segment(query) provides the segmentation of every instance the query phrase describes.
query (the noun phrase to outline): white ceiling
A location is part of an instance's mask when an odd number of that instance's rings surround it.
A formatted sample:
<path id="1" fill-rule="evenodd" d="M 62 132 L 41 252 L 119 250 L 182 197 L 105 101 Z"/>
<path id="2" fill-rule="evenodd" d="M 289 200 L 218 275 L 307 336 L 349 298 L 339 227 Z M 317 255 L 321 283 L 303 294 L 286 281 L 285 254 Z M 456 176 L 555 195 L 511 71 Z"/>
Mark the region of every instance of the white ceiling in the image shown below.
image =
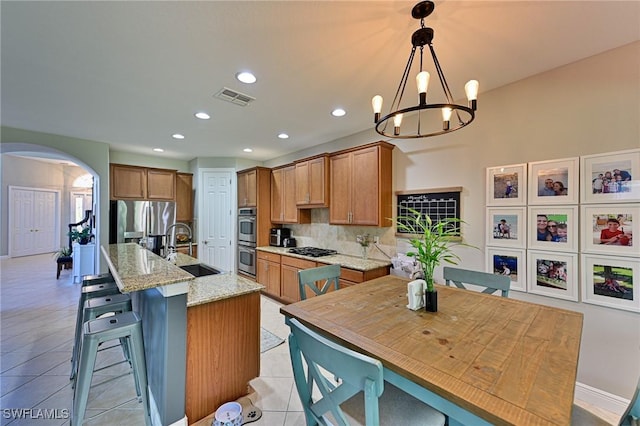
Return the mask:
<path id="1" fill-rule="evenodd" d="M 188 160 L 197 157 L 242 157 L 263 161 L 372 128 L 371 96 L 381 94 L 390 103 L 409 55 L 411 34 L 420 24 L 409 15 L 415 1 L 96 1 L 1 1 L 1 125 L 107 142 L 116 150 Z M 435 11 L 425 22 L 435 30 L 434 46 L 454 96 L 463 98 L 463 83 L 472 78 L 480 80 L 479 116 L 481 120 L 482 93 L 524 78 L 640 39 L 640 1 L 467 1 L 437 0 Z M 250 106 L 240 107 L 211 97 L 224 86 L 257 98 Z M 236 72 L 251 69 L 259 80 L 251 86 L 236 81 Z M 347 116 L 335 119 L 329 113 L 337 105 L 347 110 Z M 192 115 L 202 109 L 213 117 L 207 121 L 196 120 Z M 170 137 L 176 131 L 187 137 L 179 142 Z M 287 141 L 276 138 L 283 130 L 292 136 Z M 152 153 L 154 146 L 166 149 L 164 154 Z M 250 155 L 241 151 L 246 146 L 255 149 Z"/>

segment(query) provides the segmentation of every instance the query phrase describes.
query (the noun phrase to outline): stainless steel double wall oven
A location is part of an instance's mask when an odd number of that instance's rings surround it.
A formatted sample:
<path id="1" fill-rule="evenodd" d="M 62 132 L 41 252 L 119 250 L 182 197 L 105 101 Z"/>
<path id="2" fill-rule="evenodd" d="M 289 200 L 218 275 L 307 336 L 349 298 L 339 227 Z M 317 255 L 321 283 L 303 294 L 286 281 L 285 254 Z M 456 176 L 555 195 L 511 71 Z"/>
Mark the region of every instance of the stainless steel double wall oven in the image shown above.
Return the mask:
<path id="1" fill-rule="evenodd" d="M 255 277 L 256 273 L 256 265 L 257 261 L 256 254 L 257 229 L 256 208 L 239 208 L 238 213 L 238 271 Z"/>

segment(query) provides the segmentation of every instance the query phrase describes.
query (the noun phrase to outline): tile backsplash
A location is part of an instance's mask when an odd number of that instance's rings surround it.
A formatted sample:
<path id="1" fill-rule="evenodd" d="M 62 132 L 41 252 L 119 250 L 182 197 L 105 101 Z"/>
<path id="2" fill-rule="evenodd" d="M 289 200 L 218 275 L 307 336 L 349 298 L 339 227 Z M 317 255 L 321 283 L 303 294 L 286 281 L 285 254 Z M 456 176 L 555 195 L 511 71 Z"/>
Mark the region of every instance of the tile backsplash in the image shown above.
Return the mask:
<path id="1" fill-rule="evenodd" d="M 356 240 L 357 235 L 369 234 L 373 242 L 377 236 L 380 243 L 371 243 L 368 248 L 368 257 L 372 259 L 389 260 L 397 254 L 395 231 L 393 227 L 347 226 L 333 225 L 329 224 L 329 209 L 311 209 L 311 223 L 299 225 L 284 225 L 291 229 L 292 235 L 296 240 L 298 247 L 311 246 L 336 250 L 343 255 L 362 256 L 362 247 Z"/>

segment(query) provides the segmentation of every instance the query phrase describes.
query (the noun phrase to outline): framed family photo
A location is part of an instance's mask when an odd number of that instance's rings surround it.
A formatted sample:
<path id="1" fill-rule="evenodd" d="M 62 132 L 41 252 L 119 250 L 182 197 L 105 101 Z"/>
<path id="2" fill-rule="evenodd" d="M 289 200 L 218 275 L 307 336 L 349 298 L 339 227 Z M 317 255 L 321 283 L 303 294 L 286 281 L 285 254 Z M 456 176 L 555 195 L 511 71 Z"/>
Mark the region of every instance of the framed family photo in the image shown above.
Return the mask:
<path id="1" fill-rule="evenodd" d="M 504 208 L 496 208 L 487 208 L 486 245 L 490 246 L 509 247 L 525 248 L 526 244 L 526 207 Z"/>
<path id="2" fill-rule="evenodd" d="M 529 221 L 528 232 L 528 247 L 536 249 L 570 252 L 578 252 L 579 231 L 578 220 L 578 206 L 541 206 L 539 207 L 529 207 L 528 214 Z"/>
<path id="3" fill-rule="evenodd" d="M 607 204 L 605 205 L 583 205 L 581 214 L 582 218 L 582 251 L 586 253 L 597 253 L 613 255 L 640 257 L 640 243 L 636 240 L 640 232 L 640 204 Z"/>
<path id="4" fill-rule="evenodd" d="M 526 204 L 527 196 L 527 167 L 526 163 L 519 164 L 493 167 L 487 168 L 486 173 L 486 202 L 487 206 L 521 206 Z"/>
<path id="5" fill-rule="evenodd" d="M 640 149 L 636 149 L 581 157 L 581 180 L 582 186 L 581 203 L 640 202 Z"/>
<path id="6" fill-rule="evenodd" d="M 511 279 L 511 285 L 510 289 L 525 292 L 527 291 L 526 282 L 527 273 L 525 251 L 524 249 L 519 249 L 497 248 L 488 247 L 486 252 L 487 272 L 502 275 L 508 275 Z"/>
<path id="7" fill-rule="evenodd" d="M 527 281 L 528 292 L 530 293 L 553 297 L 578 302 L 578 255 L 574 253 L 565 253 L 528 250 L 528 257 L 527 261 L 528 269 Z"/>
<path id="8" fill-rule="evenodd" d="M 546 161 L 542 161 L 529 163 L 529 173 L 528 178 L 529 186 L 528 190 L 529 198 L 529 204 L 535 205 L 558 204 L 577 204 L 579 200 L 578 189 L 579 178 L 578 174 L 579 166 L 579 157 L 565 159 Z"/>
<path id="9" fill-rule="evenodd" d="M 629 311 L 640 312 L 640 292 L 638 282 L 640 275 L 640 262 L 636 259 L 614 256 L 605 256 L 589 254 L 583 254 L 581 259 L 582 267 L 582 290 L 584 302 Z"/>

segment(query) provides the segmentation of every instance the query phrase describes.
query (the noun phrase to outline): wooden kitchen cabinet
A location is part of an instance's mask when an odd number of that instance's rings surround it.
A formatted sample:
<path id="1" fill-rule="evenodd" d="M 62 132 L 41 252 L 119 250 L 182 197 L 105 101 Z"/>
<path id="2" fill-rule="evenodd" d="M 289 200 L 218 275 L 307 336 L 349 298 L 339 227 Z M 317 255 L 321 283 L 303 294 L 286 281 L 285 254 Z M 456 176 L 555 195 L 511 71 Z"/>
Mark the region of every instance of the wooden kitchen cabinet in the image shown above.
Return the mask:
<path id="1" fill-rule="evenodd" d="M 295 165 L 288 165 L 283 167 L 271 170 L 271 223 L 310 223 L 310 213 L 308 210 L 304 211 L 299 211 L 296 205 L 296 189 L 295 185 L 296 170 Z"/>
<path id="2" fill-rule="evenodd" d="M 390 275 L 390 266 L 385 266 L 379 268 L 363 271 L 352 269 L 342 267 L 340 276 L 339 285 L 341 289 L 383 276 Z M 324 266 L 320 262 L 318 266 Z"/>
<path id="3" fill-rule="evenodd" d="M 176 222 L 193 222 L 193 174 L 189 173 L 176 173 Z"/>
<path id="4" fill-rule="evenodd" d="M 237 177 L 237 183 L 238 187 L 237 191 L 238 207 L 257 207 L 257 169 L 255 168 L 242 172 L 238 172 Z"/>
<path id="5" fill-rule="evenodd" d="M 269 236 L 271 225 L 270 214 L 271 216 L 271 169 L 263 167 L 252 167 L 254 168 L 244 170 L 237 172 L 237 194 L 239 207 L 252 207 L 256 208 L 257 231 L 257 246 L 265 246 L 269 244 Z"/>
<path id="6" fill-rule="evenodd" d="M 174 201 L 176 198 L 176 170 L 171 170 L 147 168 L 147 199 L 151 200 Z"/>
<path id="7" fill-rule="evenodd" d="M 382 141 L 376 143 L 337 152 L 330 156 L 330 208 L 329 220 L 331 224 L 342 225 L 357 225 L 390 226 L 389 220 L 392 216 L 392 155 L 393 145 Z"/>
<path id="8" fill-rule="evenodd" d="M 256 281 L 266 287 L 263 291 L 275 297 L 280 298 L 281 278 L 281 256 L 277 254 L 260 251 L 257 251 L 257 262 Z"/>
<path id="9" fill-rule="evenodd" d="M 281 288 L 280 295 L 282 300 L 287 303 L 293 303 L 301 300 L 299 289 L 299 284 L 298 271 L 317 267 L 317 263 L 314 261 L 287 256 L 281 256 Z M 308 294 L 313 292 L 307 292 Z"/>
<path id="10" fill-rule="evenodd" d="M 121 199 L 125 200 L 129 199 L 134 200 L 144 200 L 147 196 L 147 176 L 146 169 L 140 167 L 114 164 L 110 164 L 110 199 L 115 200 Z"/>
<path id="11" fill-rule="evenodd" d="M 114 200 L 153 200 L 174 201 L 176 198 L 176 170 L 159 169 L 117 164 L 110 164 L 110 198 Z"/>
<path id="12" fill-rule="evenodd" d="M 323 155 L 303 160 L 295 163 L 295 174 L 296 204 L 298 208 L 321 208 L 329 206 L 329 154 L 323 154 Z"/>

